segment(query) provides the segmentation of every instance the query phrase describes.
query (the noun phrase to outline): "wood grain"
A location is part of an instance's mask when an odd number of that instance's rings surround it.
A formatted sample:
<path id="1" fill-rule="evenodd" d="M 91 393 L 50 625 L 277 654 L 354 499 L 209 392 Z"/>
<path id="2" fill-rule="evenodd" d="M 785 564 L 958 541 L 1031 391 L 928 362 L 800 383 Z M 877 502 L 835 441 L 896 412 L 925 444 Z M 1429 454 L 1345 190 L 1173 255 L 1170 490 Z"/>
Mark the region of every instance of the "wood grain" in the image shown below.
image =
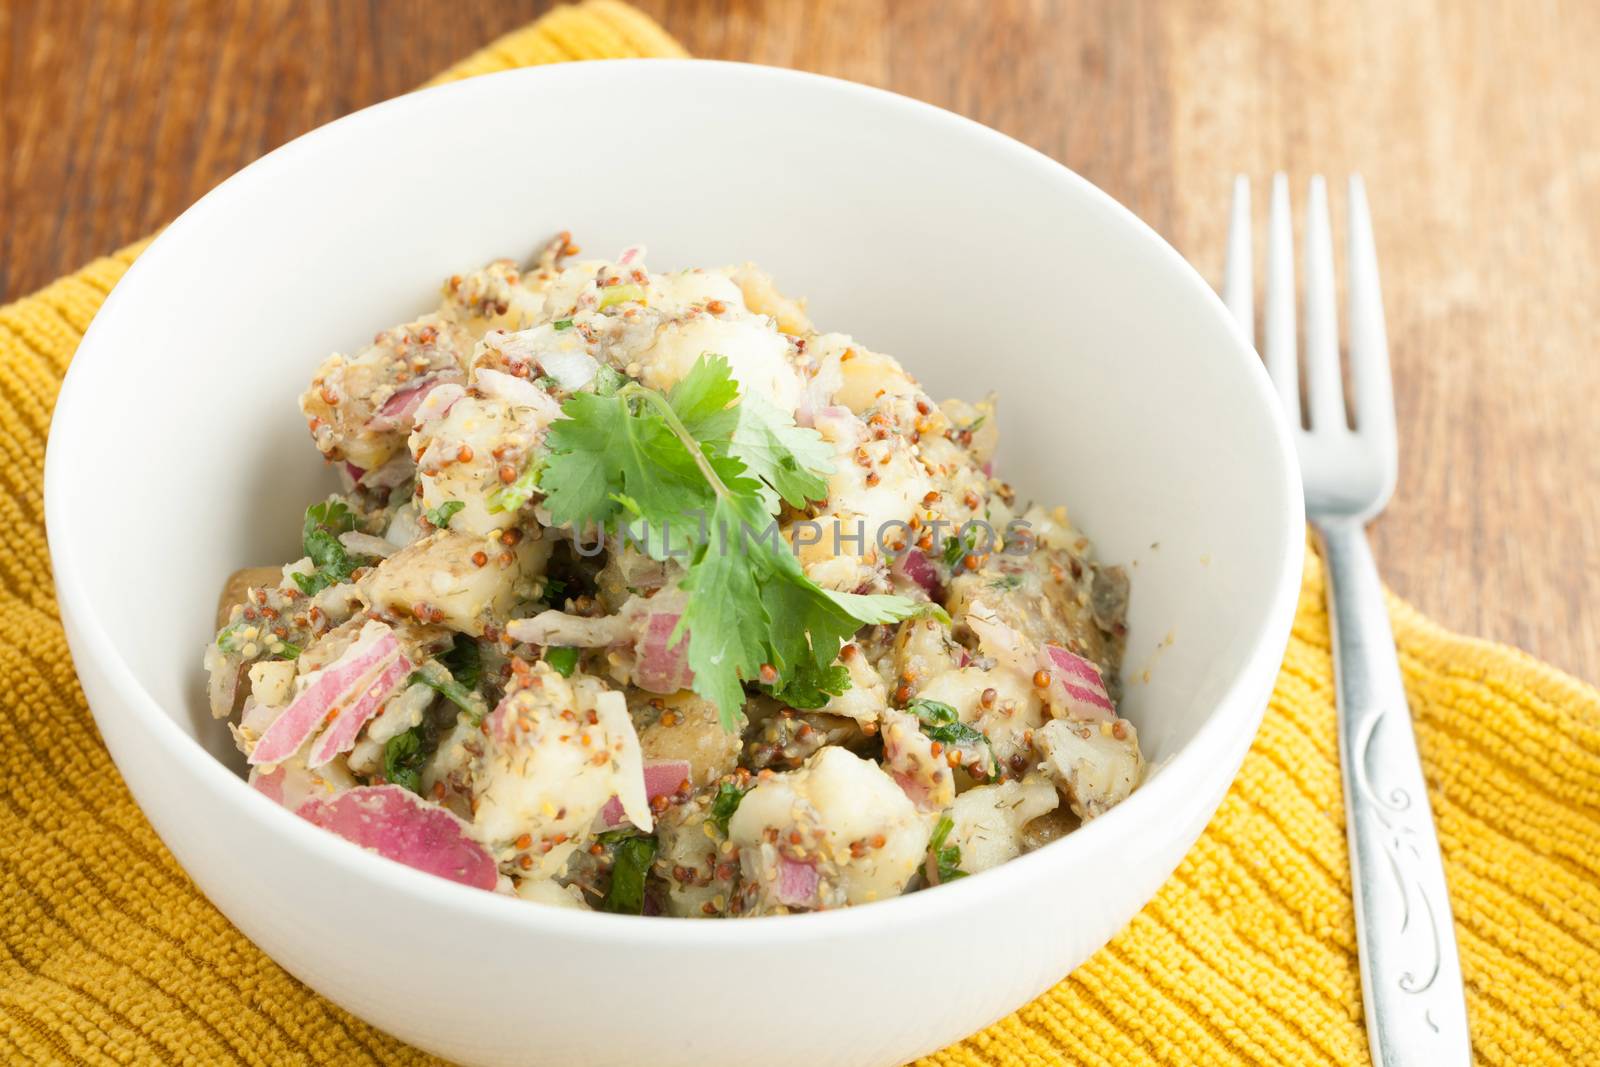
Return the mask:
<path id="1" fill-rule="evenodd" d="M 1600 4 L 1551 2 L 1182 0 L 1170 4 L 1012 0 L 990 2 L 650 0 L 640 3 L 697 55 L 800 67 L 894 89 L 987 122 L 1067 163 L 1137 211 L 1214 279 L 1219 270 L 1228 183 L 1235 170 L 1263 179 L 1280 166 L 1300 183 L 1313 171 L 1367 175 L 1382 261 L 1404 448 L 1398 498 L 1375 532 L 1381 566 L 1393 588 L 1450 627 L 1515 644 L 1593 681 L 1600 672 L 1600 425 L 1600 151 Z M 221 179 L 270 148 L 334 117 L 402 91 L 548 6 L 531 0 L 197 4 L 115 0 L 12 0 L 0 6 L 0 290 L 8 300 L 163 224 Z"/>

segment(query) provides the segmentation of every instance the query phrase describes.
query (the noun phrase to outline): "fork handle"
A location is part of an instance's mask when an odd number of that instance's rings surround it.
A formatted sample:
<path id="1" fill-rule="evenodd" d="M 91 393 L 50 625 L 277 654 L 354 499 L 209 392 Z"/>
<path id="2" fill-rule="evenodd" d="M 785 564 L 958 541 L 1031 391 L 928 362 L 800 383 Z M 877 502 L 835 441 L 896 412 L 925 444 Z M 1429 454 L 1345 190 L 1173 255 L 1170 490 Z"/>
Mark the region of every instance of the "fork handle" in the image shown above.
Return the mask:
<path id="1" fill-rule="evenodd" d="M 1324 544 L 1338 708 L 1338 729 L 1365 1018 L 1374 1067 L 1445 1067 L 1471 1063 L 1471 1048 L 1453 923 L 1439 847 L 1379 577 L 1362 523 L 1353 520 L 1317 523 Z"/>

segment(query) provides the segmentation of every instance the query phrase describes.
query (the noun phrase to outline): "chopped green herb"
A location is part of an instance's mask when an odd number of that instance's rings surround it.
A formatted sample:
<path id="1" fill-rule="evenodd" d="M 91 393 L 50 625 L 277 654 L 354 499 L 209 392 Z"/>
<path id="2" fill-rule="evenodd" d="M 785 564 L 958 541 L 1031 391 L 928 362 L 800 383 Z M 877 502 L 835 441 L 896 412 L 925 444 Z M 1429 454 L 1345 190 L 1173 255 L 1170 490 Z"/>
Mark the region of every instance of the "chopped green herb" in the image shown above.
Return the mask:
<path id="1" fill-rule="evenodd" d="M 625 377 L 613 368 L 601 364 L 593 381 L 595 393 L 602 396 L 611 396 L 626 383 Z"/>
<path id="2" fill-rule="evenodd" d="M 604 310 L 615 305 L 632 301 L 644 302 L 646 294 L 644 288 L 638 284 L 630 283 L 606 287 L 602 289 L 602 294 L 598 306 L 598 310 Z"/>
<path id="3" fill-rule="evenodd" d="M 553 330 L 558 332 L 567 330 L 572 328 L 574 324 L 572 319 L 564 319 L 562 320 L 557 320 L 552 323 Z"/>
<path id="4" fill-rule="evenodd" d="M 1022 583 L 1023 577 L 1018 574 L 1007 574 L 991 582 L 991 587 L 1000 592 L 1006 592 L 1017 589 Z"/>
<path id="5" fill-rule="evenodd" d="M 639 915 L 643 910 L 647 875 L 658 848 L 655 836 L 628 836 L 615 844 L 612 855 L 613 861 L 610 884 L 601 905 L 602 910 L 615 913 Z"/>
<path id="6" fill-rule="evenodd" d="M 239 647 L 237 641 L 240 631 L 247 625 L 244 621 L 228 625 L 219 631 L 216 638 L 216 645 L 218 649 L 226 653 L 231 653 L 237 651 Z"/>
<path id="7" fill-rule="evenodd" d="M 963 557 L 976 549 L 979 532 L 977 526 L 966 526 L 955 536 L 949 538 L 944 541 L 942 559 L 948 569 L 955 569 L 961 562 Z"/>
<path id="8" fill-rule="evenodd" d="M 444 502 L 436 508 L 426 511 L 425 516 L 429 523 L 440 529 L 447 529 L 451 518 L 458 512 L 465 508 L 465 503 L 458 500 L 450 500 Z"/>
<path id="9" fill-rule="evenodd" d="M 492 491 L 487 498 L 487 510 L 492 513 L 496 513 L 519 510 L 538 490 L 544 467 L 537 457 L 532 457 L 517 479 Z"/>
<path id="10" fill-rule="evenodd" d="M 992 774 L 998 772 L 998 761 L 993 753 L 992 744 L 984 733 L 961 721 L 955 708 L 942 702 L 919 697 L 911 703 L 907 710 L 918 719 L 925 735 L 948 746 L 972 748 L 980 744 L 988 754 Z"/>
<path id="11" fill-rule="evenodd" d="M 773 698 L 796 709 L 811 710 L 822 708 L 833 698 L 841 695 L 852 687 L 847 668 L 837 663 L 824 668 L 817 668 L 811 659 L 798 662 L 791 677 L 778 686 L 763 687 Z"/>
<path id="12" fill-rule="evenodd" d="M 220 630 L 216 638 L 216 645 L 221 651 L 228 653 L 239 652 L 243 646 L 240 641 L 242 630 L 255 626 L 245 620 L 229 625 Z M 282 640 L 277 649 L 273 649 L 263 640 L 259 646 L 280 658 L 290 660 L 297 659 L 302 650 L 298 645 Z"/>
<path id="13" fill-rule="evenodd" d="M 410 675 L 407 684 L 426 684 L 467 713 L 473 725 L 481 722 L 489 710 L 483 697 L 454 678 L 439 661 L 428 661 Z"/>
<path id="14" fill-rule="evenodd" d="M 728 832 L 729 822 L 737 810 L 747 790 L 730 781 L 723 781 L 719 786 L 710 808 L 708 817 L 722 832 L 726 836 Z"/>
<path id="15" fill-rule="evenodd" d="M 706 353 L 667 395 L 630 382 L 611 396 L 578 392 L 561 407 L 565 415 L 549 427 L 550 454 L 542 484 L 554 523 L 581 529 L 593 524 L 612 531 L 643 528 L 644 549 L 654 558 L 686 560 L 688 600 L 673 638 L 687 633 L 695 691 L 717 705 L 725 727 L 733 730 L 743 714 L 744 683 L 756 679 L 764 665 L 776 670 L 784 686 L 804 669 L 821 674 L 833 663 L 841 644 L 863 625 L 898 621 L 916 613 L 916 604 L 902 597 L 857 595 L 824 590 L 810 580 L 772 523 L 779 501 L 821 500 L 827 492 L 822 438 L 764 402 L 741 402 L 726 359 Z"/>
<path id="16" fill-rule="evenodd" d="M 457 634 L 454 638 L 452 648 L 438 657 L 456 682 L 469 689 L 476 689 L 481 679 L 481 650 L 477 641 L 466 634 Z"/>
<path id="17" fill-rule="evenodd" d="M 555 378 L 545 375 L 536 379 L 536 385 L 547 392 L 554 393 L 559 389 L 560 384 Z"/>
<path id="18" fill-rule="evenodd" d="M 431 736 L 432 732 L 425 723 L 390 738 L 384 746 L 384 777 L 388 781 L 421 795 L 421 771 L 431 753 L 435 742 Z"/>
<path id="19" fill-rule="evenodd" d="M 551 647 L 546 649 L 544 656 L 545 661 L 556 671 L 564 677 L 570 677 L 576 668 L 579 657 L 579 650 L 571 647 Z"/>
<path id="20" fill-rule="evenodd" d="M 548 577 L 544 578 L 541 593 L 541 599 L 547 604 L 554 606 L 559 606 L 567 588 L 567 582 L 557 578 Z"/>
<path id="21" fill-rule="evenodd" d="M 354 530 L 356 523 L 355 517 L 344 502 L 329 500 L 310 506 L 305 513 L 302 541 L 303 549 L 316 568 L 312 574 L 294 573 L 293 579 L 302 592 L 309 596 L 329 587 L 349 580 L 357 565 L 339 540 L 337 535 Z"/>
<path id="22" fill-rule="evenodd" d="M 952 817 L 947 812 L 942 814 L 929 841 L 928 850 L 932 862 L 929 866 L 937 875 L 936 885 L 967 876 L 967 872 L 958 869 L 961 859 L 959 845 L 945 845 L 946 840 L 953 827 Z"/>

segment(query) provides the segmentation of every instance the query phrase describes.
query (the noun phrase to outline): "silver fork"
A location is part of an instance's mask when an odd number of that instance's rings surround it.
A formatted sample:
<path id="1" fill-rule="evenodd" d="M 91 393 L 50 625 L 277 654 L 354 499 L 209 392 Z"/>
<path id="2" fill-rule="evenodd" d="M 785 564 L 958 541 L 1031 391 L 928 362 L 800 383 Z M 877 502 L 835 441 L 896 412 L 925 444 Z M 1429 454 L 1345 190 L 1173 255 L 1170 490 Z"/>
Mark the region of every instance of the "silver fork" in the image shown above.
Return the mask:
<path id="1" fill-rule="evenodd" d="M 1364 187 L 1359 177 L 1350 178 L 1348 214 L 1348 348 L 1353 384 L 1354 428 L 1347 418 L 1341 372 L 1332 247 L 1325 180 L 1312 178 L 1305 227 L 1305 350 L 1307 430 L 1302 427 L 1288 179 L 1278 173 L 1273 182 L 1268 245 L 1263 357 L 1292 429 L 1303 475 L 1307 514 L 1324 545 L 1337 693 L 1339 738 L 1365 1017 L 1373 1061 L 1379 1067 L 1441 1067 L 1472 1062 L 1457 946 L 1439 848 L 1389 622 L 1364 526 L 1386 506 L 1396 482 L 1397 463 L 1395 417 L 1377 262 Z M 1223 296 L 1245 337 L 1254 340 L 1254 323 L 1249 181 L 1241 175 L 1235 183 Z"/>

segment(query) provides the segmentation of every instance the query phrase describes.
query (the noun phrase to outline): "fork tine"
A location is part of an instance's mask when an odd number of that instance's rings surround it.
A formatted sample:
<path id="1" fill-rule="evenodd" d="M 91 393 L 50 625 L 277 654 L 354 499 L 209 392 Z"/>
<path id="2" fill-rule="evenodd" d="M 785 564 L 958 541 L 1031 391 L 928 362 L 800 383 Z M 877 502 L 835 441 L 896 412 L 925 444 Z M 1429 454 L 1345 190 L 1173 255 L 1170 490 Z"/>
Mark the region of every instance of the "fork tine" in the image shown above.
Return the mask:
<path id="1" fill-rule="evenodd" d="M 1269 226 L 1265 320 L 1265 362 L 1291 426 L 1298 429 L 1301 424 L 1296 343 L 1295 293 L 1292 226 L 1287 177 L 1281 172 L 1274 176 Z"/>
<path id="2" fill-rule="evenodd" d="M 1250 185 L 1248 177 L 1242 174 L 1235 177 L 1226 257 L 1223 298 L 1246 341 L 1254 346 L 1254 322 Z"/>
<path id="3" fill-rule="evenodd" d="M 1349 179 L 1348 271 L 1350 348 L 1351 367 L 1354 386 L 1356 427 L 1360 433 L 1373 435 L 1381 445 L 1392 441 L 1395 436 L 1395 419 L 1389 358 L 1377 260 L 1370 216 L 1363 182 L 1358 174 Z"/>
<path id="4" fill-rule="evenodd" d="M 1331 234 L 1325 180 L 1319 175 L 1311 178 L 1305 232 L 1306 305 L 1305 312 L 1307 394 L 1311 428 L 1318 431 L 1348 429 L 1339 361 L 1338 331 Z"/>

